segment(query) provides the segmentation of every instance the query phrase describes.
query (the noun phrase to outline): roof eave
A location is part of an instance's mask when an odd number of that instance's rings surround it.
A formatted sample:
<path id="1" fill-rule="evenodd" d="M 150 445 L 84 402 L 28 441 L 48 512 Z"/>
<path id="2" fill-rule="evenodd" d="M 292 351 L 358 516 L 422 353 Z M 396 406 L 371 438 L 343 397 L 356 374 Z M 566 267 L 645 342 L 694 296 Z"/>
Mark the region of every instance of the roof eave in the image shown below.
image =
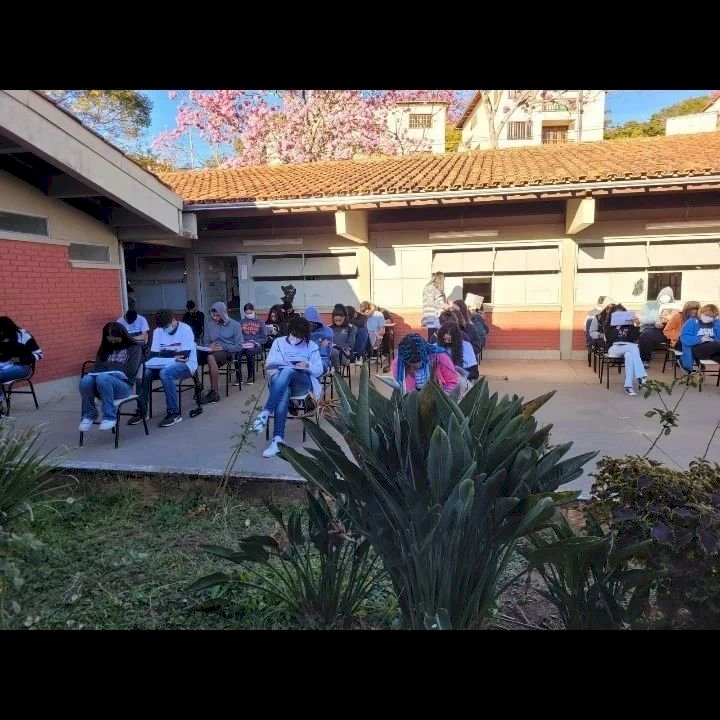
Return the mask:
<path id="1" fill-rule="evenodd" d="M 443 200 L 452 199 L 459 200 L 485 197 L 522 195 L 543 193 L 547 194 L 628 188 L 668 187 L 720 183 L 720 175 L 705 175 L 695 176 L 689 175 L 683 177 L 649 178 L 643 179 L 602 181 L 579 183 L 545 184 L 488 188 L 474 190 L 422 191 L 403 193 L 320 197 L 236 202 L 195 202 L 185 203 L 184 208 L 185 212 L 205 212 L 213 210 L 249 210 L 297 208 L 347 207 L 361 204 L 411 202 L 417 200 Z"/>

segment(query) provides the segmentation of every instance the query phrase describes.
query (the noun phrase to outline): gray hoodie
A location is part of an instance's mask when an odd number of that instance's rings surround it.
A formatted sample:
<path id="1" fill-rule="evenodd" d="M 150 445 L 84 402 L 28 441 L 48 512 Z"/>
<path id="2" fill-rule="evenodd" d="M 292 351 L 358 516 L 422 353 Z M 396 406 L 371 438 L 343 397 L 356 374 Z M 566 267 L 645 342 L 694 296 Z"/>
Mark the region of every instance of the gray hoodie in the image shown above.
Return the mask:
<path id="1" fill-rule="evenodd" d="M 669 296 L 670 300 L 666 302 L 675 303 L 673 291 L 671 287 L 664 287 L 659 292 L 656 300 L 647 302 L 639 312 L 639 317 L 641 324 L 641 331 L 650 328 L 654 328 L 659 319 L 661 303 L 659 299 L 663 296 Z"/>
<path id="2" fill-rule="evenodd" d="M 209 315 L 206 321 L 206 327 L 204 337 L 205 342 L 209 345 L 214 342 L 220 343 L 225 351 L 233 353 L 241 351 L 244 340 L 240 323 L 229 317 L 225 303 L 221 302 L 217 302 L 210 308 L 219 314 L 224 323 L 222 324 L 215 322 Z"/>

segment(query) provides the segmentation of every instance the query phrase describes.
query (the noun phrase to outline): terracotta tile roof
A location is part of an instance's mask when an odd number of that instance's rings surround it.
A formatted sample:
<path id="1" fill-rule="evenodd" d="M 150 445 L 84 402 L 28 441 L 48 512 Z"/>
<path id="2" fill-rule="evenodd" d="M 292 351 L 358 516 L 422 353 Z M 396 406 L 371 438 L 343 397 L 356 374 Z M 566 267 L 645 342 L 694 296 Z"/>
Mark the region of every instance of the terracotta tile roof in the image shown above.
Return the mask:
<path id="1" fill-rule="evenodd" d="M 408 192 L 457 191 L 504 187 L 515 188 L 585 182 L 698 176 L 720 174 L 720 132 L 691 135 L 545 145 L 512 149 L 445 154 L 417 154 L 404 157 L 385 157 L 357 160 L 279 165 L 266 165 L 223 170 L 190 171 L 161 174 L 160 178 L 189 203 L 225 203 L 367 195 L 389 195 Z"/>

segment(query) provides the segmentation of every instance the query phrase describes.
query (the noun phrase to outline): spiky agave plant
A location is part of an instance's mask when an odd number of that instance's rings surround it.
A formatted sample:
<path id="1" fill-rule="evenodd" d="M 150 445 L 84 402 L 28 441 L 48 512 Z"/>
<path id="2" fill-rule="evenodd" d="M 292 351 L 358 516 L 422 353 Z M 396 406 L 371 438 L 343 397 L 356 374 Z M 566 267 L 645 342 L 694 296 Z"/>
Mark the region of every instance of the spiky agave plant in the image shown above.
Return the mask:
<path id="1" fill-rule="evenodd" d="M 332 497 L 352 519 L 354 527 L 369 539 L 391 577 L 407 628 L 433 627 L 472 628 L 480 626 L 500 593 L 499 581 L 519 539 L 551 522 L 558 504 L 576 499 L 578 492 L 556 493 L 557 488 L 580 475 L 584 464 L 597 453 L 589 453 L 563 460 L 572 443 L 548 448 L 551 425 L 540 428 L 533 414 L 555 393 L 550 393 L 523 405 L 522 398 L 492 395 L 484 378 L 458 403 L 431 381 L 422 391 L 403 396 L 396 390 L 388 400 L 370 384 L 368 368 L 362 368 L 357 399 L 339 376 L 334 379 L 340 406 L 326 419 L 350 447 L 350 457 L 329 433 L 309 421 L 303 421 L 316 446 L 304 454 L 284 445 L 280 455 L 311 483 Z"/>

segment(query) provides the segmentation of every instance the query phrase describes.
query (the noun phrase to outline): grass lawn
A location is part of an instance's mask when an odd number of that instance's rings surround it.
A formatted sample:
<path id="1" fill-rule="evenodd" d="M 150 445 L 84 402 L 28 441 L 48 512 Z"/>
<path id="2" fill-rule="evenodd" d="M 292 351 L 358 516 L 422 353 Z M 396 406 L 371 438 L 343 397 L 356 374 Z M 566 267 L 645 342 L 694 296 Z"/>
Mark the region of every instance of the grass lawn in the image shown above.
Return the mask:
<path id="1" fill-rule="evenodd" d="M 196 608 L 208 595 L 188 594 L 187 587 L 201 576 L 228 568 L 228 563 L 209 557 L 198 549 L 203 543 L 234 547 L 242 535 L 270 533 L 275 523 L 259 500 L 203 497 L 198 491 L 149 494 L 141 483 L 123 482 L 100 483 L 83 480 L 79 489 L 73 490 L 74 503 L 59 502 L 36 510 L 36 519 L 25 528 L 46 544 L 46 559 L 41 565 L 25 567 L 25 585 L 9 597 L 21 605 L 21 612 L 13 617 L 9 627 L 31 627 L 41 629 L 183 629 L 286 628 L 308 627 L 308 623 L 290 617 L 274 603 L 267 603 L 260 592 L 239 587 L 233 589 L 231 606 L 207 612 Z M 396 616 L 395 601 L 383 587 L 358 622 L 363 627 L 389 627 Z M 296 499 L 275 499 L 276 504 L 295 503 Z"/>

